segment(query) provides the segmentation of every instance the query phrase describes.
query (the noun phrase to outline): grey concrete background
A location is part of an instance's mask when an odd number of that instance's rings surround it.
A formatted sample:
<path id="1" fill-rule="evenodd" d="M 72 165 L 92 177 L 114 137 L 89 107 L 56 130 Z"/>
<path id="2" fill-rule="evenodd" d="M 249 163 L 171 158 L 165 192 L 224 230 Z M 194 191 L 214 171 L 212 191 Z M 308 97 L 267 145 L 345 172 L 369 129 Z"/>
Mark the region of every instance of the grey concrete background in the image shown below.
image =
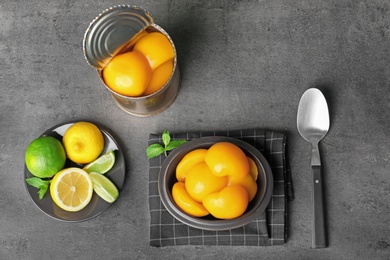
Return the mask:
<path id="1" fill-rule="evenodd" d="M 390 5 L 388 0 L 346 1 L 327 0 L 193 1 L 17 1 L 3 0 L 0 4 L 0 125 L 0 208 L 0 259 L 323 259 L 390 259 L 390 146 L 390 65 Z M 178 247 L 154 248 L 149 246 L 148 179 L 146 149 L 148 134 L 168 129 L 172 132 L 263 127 L 288 132 L 295 199 L 290 205 L 289 241 L 284 246 L 266 247 Z M 127 160 L 126 182 L 117 202 L 100 216 L 85 222 L 73 224 L 59 222 L 44 215 L 30 200 L 23 184 L 24 153 L 28 143 L 50 127 L 63 122 L 80 119 L 94 121 L 105 126 L 118 136 Z M 180 93 L 174 104 L 164 112 L 151 118 L 139 118 L 128 115 L 118 108 L 100 82 L 95 71 L 85 62 L 82 50 L 83 35 L 90 22 L 103 10 L 116 4 L 136 4 L 150 11 L 158 24 L 168 31 L 176 44 L 182 77 Z M 296 110 L 301 95 L 308 87 L 318 87 L 324 92 L 330 107 L 331 129 L 321 146 L 323 157 L 329 240 L 328 249 L 311 250 L 311 192 L 310 147 L 299 135 L 296 129 Z"/>

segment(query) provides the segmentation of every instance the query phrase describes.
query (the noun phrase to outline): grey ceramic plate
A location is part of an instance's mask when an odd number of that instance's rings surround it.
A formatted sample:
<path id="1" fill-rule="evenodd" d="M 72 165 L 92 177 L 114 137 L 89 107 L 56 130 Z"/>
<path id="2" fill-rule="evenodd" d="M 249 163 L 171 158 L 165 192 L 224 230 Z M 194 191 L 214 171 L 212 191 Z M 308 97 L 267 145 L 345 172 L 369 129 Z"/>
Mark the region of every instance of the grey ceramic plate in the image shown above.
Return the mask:
<path id="1" fill-rule="evenodd" d="M 263 213 L 271 200 L 273 189 L 273 177 L 271 169 L 267 161 L 260 151 L 251 145 L 238 139 L 227 137 L 211 136 L 213 137 L 204 137 L 192 140 L 182 145 L 173 151 L 163 162 L 159 176 L 158 185 L 161 200 L 168 212 L 178 220 L 188 225 L 199 229 L 216 231 L 234 229 L 246 225 Z M 245 213 L 236 219 L 224 220 L 216 219 L 209 216 L 200 218 L 190 216 L 179 209 L 173 200 L 171 191 L 174 184 L 177 180 L 175 175 L 177 165 L 184 156 L 190 151 L 201 148 L 208 148 L 213 144 L 218 142 L 230 142 L 238 146 L 251 158 L 255 161 L 259 171 L 257 182 L 258 186 L 258 191 L 255 197 L 249 204 Z"/>
<path id="2" fill-rule="evenodd" d="M 104 201 L 94 192 L 90 203 L 83 209 L 77 212 L 67 212 L 58 207 L 53 201 L 50 195 L 49 189 L 42 200 L 39 200 L 38 193 L 38 189 L 31 186 L 26 183 L 25 179 L 33 176 L 28 170 L 25 165 L 23 180 L 28 193 L 34 203 L 42 212 L 55 219 L 70 222 L 77 222 L 87 220 L 97 216 L 103 212 L 111 206 L 111 204 Z M 107 177 L 115 184 L 119 191 L 122 189 L 125 178 L 125 163 L 123 154 L 121 149 L 113 136 L 100 126 L 96 124 L 102 132 L 104 137 L 105 145 L 102 154 L 103 154 L 110 150 L 114 150 L 116 160 L 112 169 L 104 175 Z M 71 122 L 52 127 L 43 133 L 42 135 L 52 136 L 61 141 L 66 130 L 76 122 Z M 64 168 L 71 167 L 82 167 L 82 165 L 78 165 L 68 159 L 67 160 Z"/>

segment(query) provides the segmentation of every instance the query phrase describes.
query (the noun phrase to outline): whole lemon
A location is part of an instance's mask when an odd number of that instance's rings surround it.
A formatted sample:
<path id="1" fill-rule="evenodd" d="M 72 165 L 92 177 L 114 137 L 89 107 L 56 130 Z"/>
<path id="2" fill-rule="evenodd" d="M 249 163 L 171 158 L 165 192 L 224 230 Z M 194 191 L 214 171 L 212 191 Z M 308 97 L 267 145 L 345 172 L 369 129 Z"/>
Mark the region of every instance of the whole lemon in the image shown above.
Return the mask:
<path id="1" fill-rule="evenodd" d="M 63 146 L 60 141 L 53 137 L 49 136 L 42 136 L 32 141 L 28 146 L 26 150 L 25 157 L 25 162 L 27 167 L 31 174 L 37 177 L 42 178 L 49 178 L 53 176 L 64 167 L 66 159 L 65 151 Z"/>
<path id="2" fill-rule="evenodd" d="M 63 137 L 63 142 L 67 155 L 69 159 L 76 163 L 81 164 L 86 164 L 91 162 L 98 158 L 103 150 L 104 146 L 104 138 L 102 133 L 99 128 L 95 125 L 89 122 L 77 122 L 68 128 L 65 133 Z"/>

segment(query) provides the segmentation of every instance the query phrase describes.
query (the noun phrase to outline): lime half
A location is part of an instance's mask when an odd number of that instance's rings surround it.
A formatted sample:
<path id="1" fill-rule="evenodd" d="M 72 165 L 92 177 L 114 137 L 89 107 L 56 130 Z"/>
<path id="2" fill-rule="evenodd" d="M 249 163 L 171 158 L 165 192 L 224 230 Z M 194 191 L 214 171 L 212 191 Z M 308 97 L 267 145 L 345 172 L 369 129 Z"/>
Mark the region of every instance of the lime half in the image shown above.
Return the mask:
<path id="1" fill-rule="evenodd" d="M 104 200 L 109 203 L 113 203 L 118 197 L 119 196 L 119 192 L 114 183 L 104 175 L 94 172 L 90 172 L 89 175 L 92 181 L 93 185 L 93 189 L 98 195 L 98 196 Z"/>
<path id="2" fill-rule="evenodd" d="M 83 169 L 84 170 L 89 173 L 93 172 L 103 174 L 107 172 L 112 168 L 115 163 L 115 154 L 113 150 L 112 150 L 101 156 L 94 161 L 86 165 Z"/>

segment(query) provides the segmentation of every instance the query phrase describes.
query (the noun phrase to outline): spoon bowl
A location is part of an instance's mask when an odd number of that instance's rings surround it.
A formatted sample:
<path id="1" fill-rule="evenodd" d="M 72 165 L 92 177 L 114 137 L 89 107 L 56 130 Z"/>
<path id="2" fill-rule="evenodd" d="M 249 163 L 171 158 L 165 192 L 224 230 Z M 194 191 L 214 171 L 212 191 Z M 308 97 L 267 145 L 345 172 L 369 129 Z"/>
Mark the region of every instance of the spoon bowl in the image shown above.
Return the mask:
<path id="1" fill-rule="evenodd" d="M 310 142 L 318 142 L 325 137 L 329 129 L 330 124 L 328 108 L 326 100 L 321 91 L 315 88 L 311 88 L 306 91 L 301 98 L 299 105 L 297 119 L 297 124 L 298 130 L 301 136 L 305 139 Z"/>

